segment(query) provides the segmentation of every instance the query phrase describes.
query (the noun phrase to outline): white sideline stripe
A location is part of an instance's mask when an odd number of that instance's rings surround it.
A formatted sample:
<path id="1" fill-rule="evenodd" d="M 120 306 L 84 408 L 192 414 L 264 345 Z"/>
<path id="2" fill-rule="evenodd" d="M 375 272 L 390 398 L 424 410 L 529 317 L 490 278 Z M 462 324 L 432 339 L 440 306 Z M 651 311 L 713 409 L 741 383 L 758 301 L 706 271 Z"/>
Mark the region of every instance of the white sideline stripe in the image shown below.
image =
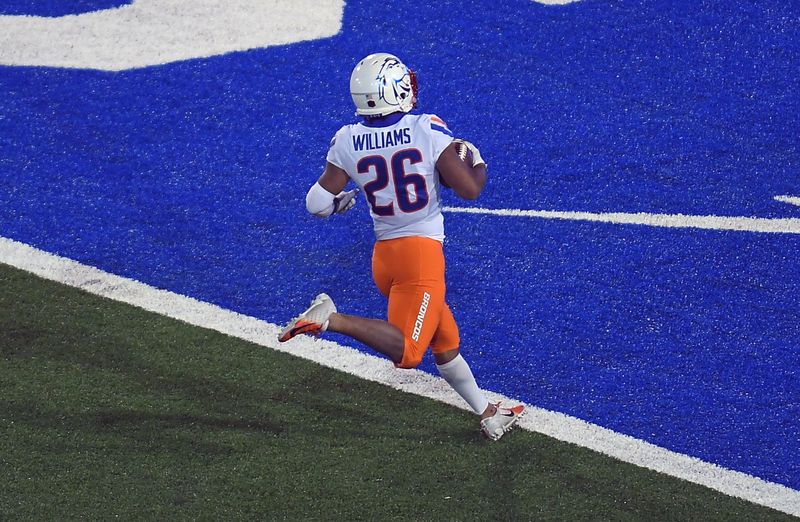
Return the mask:
<path id="1" fill-rule="evenodd" d="M 773 198 L 777 201 L 786 203 L 794 205 L 800 206 L 800 197 L 784 195 L 778 195 Z"/>
<path id="2" fill-rule="evenodd" d="M 119 71 L 252 49 L 331 37 L 340 32 L 345 0 L 135 0 L 132 4 L 80 14 L 57 17 L 14 15 L 0 15 L 0 65 L 45 66 Z"/>
<path id="3" fill-rule="evenodd" d="M 283 344 L 276 342 L 280 326 L 243 315 L 195 299 L 152 287 L 137 281 L 114 275 L 0 236 L 0 262 L 51 280 L 84 290 L 90 293 L 128 304 L 200 327 L 210 329 L 272 349 L 287 353 L 372 381 L 406 392 L 426 397 L 469 411 L 469 407 L 441 378 L 416 370 L 396 370 L 388 361 L 333 342 L 301 336 Z M 789 514 L 800 516 L 800 491 L 746 474 L 701 461 L 560 413 L 526 405 L 529 413 L 519 422 L 522 428 L 590 449 L 632 464 L 705 486 L 731 496 L 739 498 Z M 514 401 L 501 395 L 487 392 L 492 400 Z"/>
<path id="4" fill-rule="evenodd" d="M 455 213 L 481 214 L 510 217 L 522 217 L 600 222 L 615 224 L 640 225 L 674 228 L 689 228 L 771 233 L 800 234 L 800 218 L 768 218 L 725 216 L 701 216 L 677 214 L 623 213 L 618 212 L 608 213 L 577 212 L 511 209 L 494 209 L 467 207 L 444 207 L 443 211 Z"/>

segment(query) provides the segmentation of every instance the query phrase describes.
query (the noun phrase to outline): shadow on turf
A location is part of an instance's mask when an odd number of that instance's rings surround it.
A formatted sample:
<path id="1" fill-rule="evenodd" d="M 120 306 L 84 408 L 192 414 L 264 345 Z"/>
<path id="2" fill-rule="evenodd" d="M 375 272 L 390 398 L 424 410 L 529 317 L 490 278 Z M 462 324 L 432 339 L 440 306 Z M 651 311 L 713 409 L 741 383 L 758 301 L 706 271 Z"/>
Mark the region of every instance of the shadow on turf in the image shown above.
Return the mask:
<path id="1" fill-rule="evenodd" d="M 99 427 L 114 427 L 122 425 L 133 425 L 138 426 L 149 423 L 155 423 L 169 427 L 178 427 L 197 426 L 210 428 L 223 429 L 250 430 L 278 434 L 283 432 L 284 428 L 276 423 L 261 419 L 248 419 L 242 418 L 205 416 L 182 413 L 169 413 L 146 412 L 127 410 L 109 410 L 107 411 L 98 411 L 93 415 L 95 424 Z"/>
<path id="2" fill-rule="evenodd" d="M 26 335 L 0 350 L 4 358 L 31 369 L 51 368 L 47 375 L 36 378 L 40 386 L 59 391 L 47 394 L 49 404 L 30 404 L 31 408 L 13 408 L 12 417 L 39 427 L 62 428 L 92 431 L 121 429 L 127 438 L 148 438 L 147 427 L 163 430 L 199 429 L 251 431 L 288 436 L 299 434 L 319 440 L 325 439 L 431 441 L 465 444 L 484 443 L 471 416 L 454 410 L 444 414 L 440 404 L 423 398 L 389 392 L 383 386 L 362 381 L 297 358 L 244 343 L 234 349 L 228 337 L 206 330 L 173 331 L 166 320 L 146 314 L 126 320 L 136 335 L 119 326 L 123 320 L 89 306 L 80 317 L 102 326 L 99 333 L 88 333 L 81 327 L 65 332 L 58 323 L 48 328 L 39 328 L 29 320 L 17 331 Z M 39 395 L 21 380 L 19 400 L 28 401 Z M 104 398 L 112 395 L 117 398 L 112 410 Z"/>

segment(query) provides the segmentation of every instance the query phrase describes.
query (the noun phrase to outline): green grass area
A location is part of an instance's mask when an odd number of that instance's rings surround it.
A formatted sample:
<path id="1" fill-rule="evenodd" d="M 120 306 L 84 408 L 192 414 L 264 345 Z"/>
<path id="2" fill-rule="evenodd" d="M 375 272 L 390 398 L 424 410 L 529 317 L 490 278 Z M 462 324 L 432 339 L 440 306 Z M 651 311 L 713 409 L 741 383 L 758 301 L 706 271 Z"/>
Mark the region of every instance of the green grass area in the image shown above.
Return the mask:
<path id="1" fill-rule="evenodd" d="M 789 520 L 788 516 L 536 434 L 517 430 L 495 444 L 480 438 L 475 418 L 460 410 L 359 379 L 249 343 L 107 300 L 0 265 L 0 520 L 131 519 L 400 520 Z"/>

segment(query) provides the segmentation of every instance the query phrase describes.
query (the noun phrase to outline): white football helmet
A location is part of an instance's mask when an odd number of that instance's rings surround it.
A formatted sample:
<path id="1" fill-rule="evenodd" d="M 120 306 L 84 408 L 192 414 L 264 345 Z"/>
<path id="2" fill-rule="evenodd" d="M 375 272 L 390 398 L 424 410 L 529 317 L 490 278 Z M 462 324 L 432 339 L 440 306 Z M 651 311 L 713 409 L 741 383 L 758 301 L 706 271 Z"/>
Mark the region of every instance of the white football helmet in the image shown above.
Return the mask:
<path id="1" fill-rule="evenodd" d="M 413 71 L 404 65 L 396 56 L 386 53 L 376 53 L 368 56 L 359 62 L 352 72 L 350 80 L 350 92 L 358 114 L 364 116 L 383 116 L 396 112 L 409 112 L 416 106 L 417 90 L 416 76 Z"/>

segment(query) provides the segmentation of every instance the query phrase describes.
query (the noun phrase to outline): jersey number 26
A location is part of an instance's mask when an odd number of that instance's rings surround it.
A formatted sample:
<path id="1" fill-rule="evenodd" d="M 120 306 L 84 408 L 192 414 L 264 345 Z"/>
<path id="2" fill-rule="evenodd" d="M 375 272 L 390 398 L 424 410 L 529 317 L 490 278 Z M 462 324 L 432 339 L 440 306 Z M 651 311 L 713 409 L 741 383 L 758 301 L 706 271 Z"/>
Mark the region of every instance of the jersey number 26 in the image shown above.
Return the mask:
<path id="1" fill-rule="evenodd" d="M 394 201 L 381 205 L 377 204 L 375 193 L 387 187 L 390 179 L 390 169 L 396 196 L 395 200 L 401 212 L 408 213 L 417 211 L 423 208 L 428 204 L 429 196 L 425 179 L 422 175 L 415 173 L 406 173 L 406 161 L 411 165 L 423 162 L 422 153 L 417 149 L 406 149 L 395 152 L 390 161 L 391 170 L 384 156 L 374 155 L 363 157 L 357 164 L 357 173 L 366 175 L 372 168 L 376 175 L 375 179 L 364 185 L 364 192 L 374 214 L 380 216 L 395 216 Z M 409 195 L 413 192 L 414 198 Z"/>

